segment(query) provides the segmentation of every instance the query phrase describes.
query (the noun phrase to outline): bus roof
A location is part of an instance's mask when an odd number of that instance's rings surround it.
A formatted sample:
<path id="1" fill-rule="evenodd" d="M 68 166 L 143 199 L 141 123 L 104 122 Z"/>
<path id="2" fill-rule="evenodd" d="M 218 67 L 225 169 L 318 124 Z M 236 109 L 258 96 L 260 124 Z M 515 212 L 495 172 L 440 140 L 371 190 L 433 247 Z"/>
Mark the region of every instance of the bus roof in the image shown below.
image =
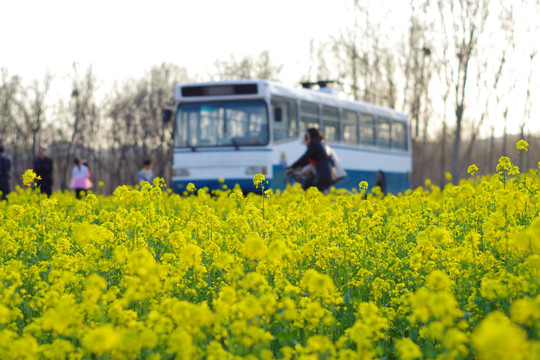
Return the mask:
<path id="1" fill-rule="evenodd" d="M 360 101 L 345 99 L 337 95 L 317 90 L 291 86 L 268 80 L 239 79 L 241 80 L 229 80 L 205 82 L 178 84 L 175 87 L 175 102 L 188 102 L 208 101 L 210 98 L 215 99 L 232 100 L 241 96 L 244 98 L 268 98 L 271 96 L 276 96 L 297 99 L 303 101 L 316 103 L 377 116 L 381 116 L 395 120 L 402 121 L 407 121 L 407 115 L 392 109 Z"/>

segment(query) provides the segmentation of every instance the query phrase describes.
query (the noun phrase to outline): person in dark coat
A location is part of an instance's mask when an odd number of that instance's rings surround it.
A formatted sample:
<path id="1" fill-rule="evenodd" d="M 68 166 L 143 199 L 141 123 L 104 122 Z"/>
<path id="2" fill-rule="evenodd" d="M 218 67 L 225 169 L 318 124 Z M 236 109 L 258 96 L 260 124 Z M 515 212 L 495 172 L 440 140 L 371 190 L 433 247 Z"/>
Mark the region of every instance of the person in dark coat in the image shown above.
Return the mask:
<path id="1" fill-rule="evenodd" d="M 306 190 L 313 185 L 315 174 L 315 161 L 310 159 L 310 163 L 298 170 L 291 174 L 297 182 L 301 183 L 302 189 Z M 307 149 L 309 143 L 309 138 L 307 134 L 305 134 L 304 139 L 304 143 Z M 292 173 L 292 168 L 291 171 Z"/>
<path id="2" fill-rule="evenodd" d="M 376 175 L 376 177 L 375 186 L 379 186 L 381 190 L 381 191 L 384 195 L 386 192 L 386 186 L 385 175 L 383 171 L 381 170 L 379 170 Z"/>
<path id="3" fill-rule="evenodd" d="M 301 168 L 310 163 L 315 166 L 315 175 L 313 181 L 313 185 L 319 189 L 319 191 L 323 192 L 328 189 L 332 181 L 332 166 L 324 144 L 323 142 L 324 138 L 317 128 L 309 128 L 306 133 L 307 137 L 307 150 L 301 157 L 288 168 L 288 171 L 293 171 L 296 169 Z"/>
<path id="4" fill-rule="evenodd" d="M 5 155 L 3 146 L 0 146 L 0 190 L 1 194 L 0 196 L 0 200 L 7 200 L 7 196 L 10 191 L 11 167 L 11 160 Z"/>
<path id="5" fill-rule="evenodd" d="M 33 168 L 36 175 L 40 176 L 42 179 L 37 181 L 37 185 L 42 193 L 47 194 L 48 197 L 52 194 L 53 178 L 53 160 L 47 156 L 46 149 L 40 148 L 38 151 L 38 155 L 34 162 Z"/>

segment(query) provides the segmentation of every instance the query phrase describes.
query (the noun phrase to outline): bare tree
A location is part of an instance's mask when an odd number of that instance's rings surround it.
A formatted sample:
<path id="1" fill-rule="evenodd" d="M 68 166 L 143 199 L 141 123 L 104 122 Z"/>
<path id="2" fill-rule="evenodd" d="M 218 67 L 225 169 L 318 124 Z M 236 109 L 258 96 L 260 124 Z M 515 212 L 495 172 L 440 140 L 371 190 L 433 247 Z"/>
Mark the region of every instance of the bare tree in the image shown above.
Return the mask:
<path id="1" fill-rule="evenodd" d="M 46 98 L 49 90 L 52 77 L 48 72 L 42 81 L 34 80 L 30 87 L 25 87 L 22 82 L 21 78 L 17 76 L 9 76 L 7 70 L 3 68 L 0 89 L 1 112 L 0 117 L 0 130 L 3 136 L 0 140 L 12 156 L 13 164 L 13 177 L 16 184 L 20 183 L 20 179 L 19 175 L 27 169 L 32 167 L 32 161 L 36 152 L 45 118 L 47 109 Z"/>
<path id="2" fill-rule="evenodd" d="M 384 29 L 385 21 L 379 21 L 372 16 L 371 8 L 368 1 L 355 0 L 350 10 L 353 15 L 353 22 L 344 26 L 339 36 L 331 39 L 333 58 L 331 69 L 328 73 L 333 73 L 335 78 L 339 80 L 342 91 L 351 95 L 353 98 L 391 107 L 396 107 L 398 90 L 395 77 L 398 69 L 399 60 L 393 45 L 389 39 L 388 29 Z M 325 48 L 320 45 L 317 59 L 323 58 L 319 52 Z M 326 63 L 318 59 L 318 63 L 326 65 Z M 384 14 L 381 18 L 385 18 L 388 14 Z"/>
<path id="3" fill-rule="evenodd" d="M 453 45 L 457 55 L 456 73 L 457 77 L 453 85 L 455 92 L 455 109 L 456 123 L 451 162 L 451 170 L 454 181 L 458 181 L 460 176 L 460 172 L 458 168 L 462 137 L 463 117 L 466 104 L 470 65 L 477 51 L 479 35 L 483 32 L 488 16 L 488 8 L 491 0 L 468 1 L 460 0 L 453 0 L 449 2 L 445 1 L 439 1 L 440 12 L 445 14 L 447 20 L 452 22 L 449 24 L 443 24 L 443 26 L 449 26 L 450 31 L 448 32 L 453 40 Z M 448 61 L 454 64 L 453 60 L 449 57 Z"/>
<path id="4" fill-rule="evenodd" d="M 442 71 L 439 72 L 440 76 L 440 81 L 443 85 L 444 90 L 441 95 L 441 99 L 443 103 L 442 120 L 442 128 L 440 152 L 439 177 L 440 179 L 439 183 L 442 188 L 445 182 L 445 178 L 447 154 L 448 123 L 448 110 L 450 99 L 450 94 L 455 71 L 453 66 L 452 68 L 446 60 L 449 56 L 449 38 L 446 27 L 443 27 L 442 48 L 442 57 L 438 60 Z M 441 12 L 441 20 L 444 16 Z"/>
<path id="5" fill-rule="evenodd" d="M 428 142 L 428 133 L 432 131 L 430 123 L 430 114 L 432 107 L 432 96 L 429 92 L 429 87 L 434 74 L 440 74 L 439 68 L 443 62 L 438 59 L 437 49 L 433 47 L 432 40 L 436 19 L 433 15 L 434 11 L 429 0 L 410 0 L 410 17 L 407 38 L 403 40 L 399 48 L 400 64 L 400 75 L 405 81 L 404 86 L 400 90 L 403 95 L 402 110 L 408 112 L 410 116 L 412 145 L 414 157 L 413 166 L 413 186 L 418 186 L 423 183 L 427 169 L 433 168 L 436 161 L 431 151 L 427 151 L 431 146 Z"/>
<path id="6" fill-rule="evenodd" d="M 72 85 L 69 103 L 66 105 L 61 104 L 57 115 L 58 125 L 58 136 L 54 144 L 50 144 L 55 155 L 56 171 L 59 182 L 60 189 L 67 189 L 72 162 L 75 156 L 79 157 L 83 157 L 89 160 L 94 160 L 98 158 L 96 152 L 101 142 L 99 135 L 102 127 L 98 105 L 95 97 L 97 80 L 92 71 L 92 66 L 88 67 L 83 75 L 79 74 L 78 65 L 74 63 L 71 78 Z M 90 165 L 94 174 L 99 172 L 92 161 Z"/>
<path id="7" fill-rule="evenodd" d="M 242 59 L 238 60 L 231 54 L 228 61 L 217 60 L 215 63 L 215 76 L 216 80 L 247 79 L 260 79 L 277 80 L 279 79 L 279 75 L 283 67 L 282 65 L 274 65 L 271 59 L 268 51 L 262 51 L 256 59 L 250 56 L 244 56 Z"/>
<path id="8" fill-rule="evenodd" d="M 109 140 L 111 155 L 116 161 L 110 169 L 113 176 L 110 182 L 116 186 L 122 184 L 132 184 L 136 182 L 136 174 L 144 158 L 152 158 L 156 175 L 166 178 L 170 177 L 171 164 L 173 147 L 174 124 L 164 125 L 161 120 L 162 110 L 174 103 L 173 94 L 174 85 L 188 80 L 187 70 L 169 63 L 153 67 L 142 79 L 126 81 L 109 96 L 108 107 L 108 115 L 112 124 L 109 134 Z"/>
<path id="9" fill-rule="evenodd" d="M 402 66 L 405 79 L 405 85 L 404 92 L 406 96 L 404 103 L 404 109 L 408 107 L 413 125 L 412 137 L 414 142 L 420 138 L 420 131 L 423 130 L 423 138 L 427 137 L 428 119 L 428 115 L 422 112 L 422 98 L 425 109 L 431 101 L 428 92 L 429 80 L 439 64 L 430 60 L 433 50 L 430 44 L 432 41 L 428 35 L 434 31 L 434 24 L 433 17 L 430 16 L 430 2 L 423 0 L 410 0 L 411 14 L 407 44 L 402 50 L 405 62 Z M 424 127 L 421 120 L 423 118 Z"/>
<path id="10" fill-rule="evenodd" d="M 326 54 L 329 50 L 328 48 L 331 44 L 313 39 L 310 42 L 310 60 L 309 65 L 307 71 L 303 74 L 301 78 L 301 82 L 309 82 L 321 80 L 331 80 L 331 73 L 328 66 L 328 59 Z"/>
<path id="11" fill-rule="evenodd" d="M 529 67 L 529 72 L 527 80 L 526 90 L 523 119 L 520 125 L 521 138 L 524 139 L 525 128 L 531 119 L 531 106 L 532 108 L 531 94 L 534 90 L 533 83 L 533 77 L 539 65 L 536 63 L 538 51 L 538 47 L 531 46 L 528 53 Z M 526 29 L 528 34 L 530 34 L 532 41 L 536 42 L 540 31 L 540 24 L 536 23 L 528 23 Z M 529 10 L 536 15 L 536 19 L 540 14 L 540 0 L 538 0 L 534 3 L 530 3 L 525 0 L 521 3 Z M 519 167 L 524 171 L 525 164 L 523 164 L 523 158 L 520 157 Z"/>
<path id="12" fill-rule="evenodd" d="M 462 160 L 459 165 L 459 169 L 463 169 L 470 164 L 471 160 L 472 153 L 474 148 L 474 144 L 479 134 L 480 129 L 489 113 L 489 110 L 492 91 L 488 91 L 485 101 L 484 108 L 477 122 L 473 122 L 472 127 L 472 133 L 466 150 Z M 494 76 L 493 84 L 492 85 L 492 89 L 497 89 L 499 82 L 501 78 L 502 72 L 506 62 L 506 49 L 503 49 L 498 69 Z M 501 99 L 498 95 L 496 98 L 496 106 L 500 103 Z M 489 85 L 484 82 L 484 89 L 489 89 Z M 481 82 L 481 79 L 478 79 L 478 82 Z M 487 68 L 486 64 L 483 68 Z"/>
<path id="13" fill-rule="evenodd" d="M 18 114 L 17 102 L 21 95 L 23 88 L 20 77 L 18 76 L 10 76 L 7 69 L 3 68 L 1 70 L 0 97 L 1 104 L 0 119 L 0 128 L 1 136 L 0 141 L 3 146 L 12 147 L 16 142 L 16 137 L 15 124 Z"/>
<path id="14" fill-rule="evenodd" d="M 41 84 L 38 80 L 34 80 L 30 88 L 24 90 L 22 98 L 16 102 L 22 120 L 17 123 L 18 131 L 27 141 L 24 142 L 29 143 L 29 149 L 33 159 L 37 152 L 37 148 L 41 139 L 41 132 L 46 121 L 46 113 L 47 107 L 46 98 L 49 91 L 52 78 L 51 74 L 47 72 Z"/>

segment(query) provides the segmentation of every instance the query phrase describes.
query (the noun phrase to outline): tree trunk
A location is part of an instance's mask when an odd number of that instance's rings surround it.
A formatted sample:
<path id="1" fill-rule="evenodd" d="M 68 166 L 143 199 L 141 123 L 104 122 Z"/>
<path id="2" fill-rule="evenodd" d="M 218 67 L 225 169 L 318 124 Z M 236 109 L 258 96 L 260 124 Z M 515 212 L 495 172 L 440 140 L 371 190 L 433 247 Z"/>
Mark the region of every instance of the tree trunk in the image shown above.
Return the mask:
<path id="1" fill-rule="evenodd" d="M 445 178 L 446 178 L 445 174 L 446 158 L 446 148 L 447 128 L 446 121 L 444 121 L 443 124 L 442 134 L 441 145 L 440 166 L 440 187 L 443 188 L 445 183 Z"/>
<path id="2" fill-rule="evenodd" d="M 493 165 L 494 159 L 495 135 L 494 136 L 495 131 L 495 128 L 493 127 L 492 126 L 491 131 L 490 144 L 488 158 L 488 168 L 486 172 L 491 174 L 494 170 L 494 163 Z"/>
<path id="3" fill-rule="evenodd" d="M 461 139 L 462 124 L 463 106 L 459 104 L 456 109 L 456 127 L 454 139 L 453 143 L 453 147 L 451 163 L 451 171 L 453 179 L 454 184 L 457 184 L 459 181 L 459 175 L 457 166 L 458 164 Z"/>

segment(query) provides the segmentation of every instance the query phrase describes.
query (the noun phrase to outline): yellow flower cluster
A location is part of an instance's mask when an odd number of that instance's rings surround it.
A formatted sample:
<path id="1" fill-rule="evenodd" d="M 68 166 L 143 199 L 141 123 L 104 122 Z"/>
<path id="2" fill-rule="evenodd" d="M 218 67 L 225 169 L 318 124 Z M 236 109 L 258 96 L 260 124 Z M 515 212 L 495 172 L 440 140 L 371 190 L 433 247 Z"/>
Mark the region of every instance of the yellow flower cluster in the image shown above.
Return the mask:
<path id="1" fill-rule="evenodd" d="M 55 193 L 49 200 L 30 187 L 13 193 L 8 204 L 0 202 L 0 359 L 327 359 L 416 358 L 443 359 L 540 359 L 540 170 L 520 173 L 503 157 L 496 175 L 473 178 L 441 189 L 432 184 L 398 195 L 366 194 L 366 183 L 351 192 L 335 190 L 324 196 L 314 188 L 304 192 L 298 185 L 271 195 L 244 194 L 238 189 L 227 189 L 210 194 L 204 189 L 187 188 L 191 196 L 179 196 L 163 190 L 161 181 L 136 188 L 121 186 L 109 197 L 91 194 L 79 201 L 67 193 Z M 260 186 L 265 179 L 261 174 L 253 181 Z M 35 177 L 29 172 L 25 180 L 31 185 Z"/>

